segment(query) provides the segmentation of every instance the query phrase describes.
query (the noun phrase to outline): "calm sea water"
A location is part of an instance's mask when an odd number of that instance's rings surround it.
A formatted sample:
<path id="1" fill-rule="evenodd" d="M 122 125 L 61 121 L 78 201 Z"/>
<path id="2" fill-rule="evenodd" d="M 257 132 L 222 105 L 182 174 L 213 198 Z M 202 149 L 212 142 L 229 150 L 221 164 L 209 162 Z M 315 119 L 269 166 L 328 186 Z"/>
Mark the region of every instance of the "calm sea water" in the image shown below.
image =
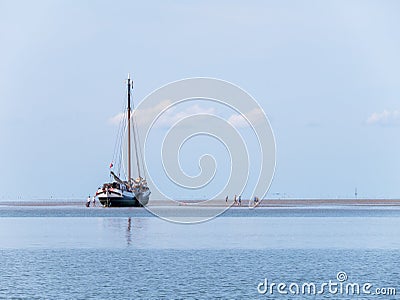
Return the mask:
<path id="1" fill-rule="evenodd" d="M 142 209 L 112 209 L 73 207 L 11 207 L 0 207 L 0 298 L 11 299 L 247 299 L 304 299 L 400 299 L 397 295 L 376 295 L 376 289 L 396 288 L 396 292 L 400 295 L 400 211 L 396 208 L 370 208 L 257 209 L 235 208 L 211 221 L 195 225 L 180 225 L 161 220 Z M 370 294 L 351 295 L 329 292 L 325 289 L 321 295 L 291 294 L 282 295 L 276 291 L 260 294 L 256 287 L 267 278 L 269 282 L 291 284 L 315 283 L 318 289 L 322 283 L 330 281 L 339 283 L 336 275 L 340 272 L 346 272 L 347 280 L 342 283 L 371 284 Z"/>

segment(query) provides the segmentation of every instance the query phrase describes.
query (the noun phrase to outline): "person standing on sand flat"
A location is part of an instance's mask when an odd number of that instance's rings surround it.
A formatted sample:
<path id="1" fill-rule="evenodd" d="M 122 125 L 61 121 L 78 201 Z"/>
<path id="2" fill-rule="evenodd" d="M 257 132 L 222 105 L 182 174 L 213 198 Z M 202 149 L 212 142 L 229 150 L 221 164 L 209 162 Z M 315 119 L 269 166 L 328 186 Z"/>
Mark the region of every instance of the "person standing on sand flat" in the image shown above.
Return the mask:
<path id="1" fill-rule="evenodd" d="M 91 199 L 90 194 L 87 199 L 86 206 L 87 207 L 89 207 L 91 202 Z"/>
<path id="2" fill-rule="evenodd" d="M 226 203 L 228 203 L 228 197 L 227 195 L 225 199 Z"/>
<path id="3" fill-rule="evenodd" d="M 234 204 L 237 205 L 237 196 L 235 194 L 234 199 Z"/>
<path id="4" fill-rule="evenodd" d="M 92 198 L 92 204 L 94 208 L 96 205 L 96 200 L 94 195 Z"/>

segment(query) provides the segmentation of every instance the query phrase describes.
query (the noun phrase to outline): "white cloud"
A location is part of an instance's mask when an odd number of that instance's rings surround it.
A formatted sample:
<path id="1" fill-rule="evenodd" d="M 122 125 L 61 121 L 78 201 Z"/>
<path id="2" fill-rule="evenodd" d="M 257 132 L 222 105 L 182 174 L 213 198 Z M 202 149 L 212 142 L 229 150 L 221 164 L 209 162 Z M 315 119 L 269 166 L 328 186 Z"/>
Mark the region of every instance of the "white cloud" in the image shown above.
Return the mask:
<path id="1" fill-rule="evenodd" d="M 261 109 L 257 108 L 254 109 L 244 114 L 252 125 L 255 125 L 265 117 L 264 114 Z M 243 116 L 242 114 L 234 114 L 229 117 L 228 122 L 230 123 L 234 126 L 238 128 L 242 128 L 249 127 L 250 125 Z"/>
<path id="2" fill-rule="evenodd" d="M 122 120 L 125 115 L 125 112 L 120 112 L 122 113 L 119 113 L 108 119 L 108 122 L 113 125 L 119 125 L 120 121 Z"/>
<path id="3" fill-rule="evenodd" d="M 198 104 L 196 104 L 179 111 L 176 107 L 173 107 L 164 112 L 157 121 L 155 125 L 158 127 L 169 127 L 186 117 L 199 114 L 205 114 L 216 115 L 215 109 L 213 107 L 207 108 L 200 107 Z"/>
<path id="4" fill-rule="evenodd" d="M 214 107 L 207 108 L 203 108 L 197 104 L 191 106 L 180 110 L 176 106 L 172 106 L 172 107 L 164 111 L 154 124 L 155 127 L 162 128 L 162 127 L 167 128 L 171 127 L 172 125 L 186 117 L 199 114 L 206 114 L 217 115 Z M 155 107 L 147 108 L 140 111 L 140 119 L 137 120 L 138 125 L 148 124 L 153 121 L 152 119 L 155 115 L 162 111 L 170 105 L 172 101 L 166 100 L 161 102 Z M 125 115 L 125 112 L 113 116 L 108 120 L 110 124 L 118 125 L 121 120 Z"/>
<path id="5" fill-rule="evenodd" d="M 236 115 L 231 115 L 227 121 L 235 127 L 239 128 L 243 128 L 249 126 L 249 125 L 244 117 L 240 114 L 234 114 Z"/>
<path id="6" fill-rule="evenodd" d="M 177 122 L 187 117 L 200 114 L 219 115 L 214 107 L 203 107 L 198 104 L 193 105 L 179 109 L 179 106 L 173 106 L 163 112 L 154 124 L 154 127 L 159 128 L 169 128 Z M 254 108 L 243 115 L 241 114 L 233 114 L 226 120 L 236 128 L 243 128 L 250 127 L 250 124 L 257 125 L 265 116 L 263 112 L 260 108 Z M 153 120 L 151 119 L 161 111 L 171 105 L 171 101 L 167 100 L 160 102 L 156 107 L 146 108 L 140 111 L 140 119 L 137 119 L 137 124 L 139 125 L 150 124 Z M 108 119 L 108 122 L 113 125 L 118 125 L 123 117 L 125 116 L 126 112 L 121 112 Z M 248 121 L 243 117 L 245 116 L 248 120 Z"/>
<path id="7" fill-rule="evenodd" d="M 395 110 L 391 111 L 385 110 L 382 112 L 375 112 L 371 114 L 367 120 L 367 123 L 370 124 L 391 125 L 393 125 L 400 124 L 400 110 Z"/>

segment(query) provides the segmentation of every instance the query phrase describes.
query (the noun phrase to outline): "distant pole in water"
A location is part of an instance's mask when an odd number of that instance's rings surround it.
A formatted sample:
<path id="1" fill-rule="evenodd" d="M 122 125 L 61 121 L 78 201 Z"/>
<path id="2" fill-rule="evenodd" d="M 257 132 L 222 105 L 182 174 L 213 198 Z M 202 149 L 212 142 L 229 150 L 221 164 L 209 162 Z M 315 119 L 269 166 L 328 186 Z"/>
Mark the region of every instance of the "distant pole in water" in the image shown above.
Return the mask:
<path id="1" fill-rule="evenodd" d="M 355 189 L 355 198 L 357 199 L 358 194 L 357 191 L 357 186 Z"/>
<path id="2" fill-rule="evenodd" d="M 131 136 L 131 126 L 130 122 L 131 116 L 131 105 L 130 100 L 131 92 L 130 94 L 131 88 L 131 82 L 129 72 L 128 75 L 128 105 L 127 109 L 128 127 L 128 133 L 127 131 L 128 137 L 128 181 L 129 183 L 131 179 L 131 140 L 130 142 Z"/>

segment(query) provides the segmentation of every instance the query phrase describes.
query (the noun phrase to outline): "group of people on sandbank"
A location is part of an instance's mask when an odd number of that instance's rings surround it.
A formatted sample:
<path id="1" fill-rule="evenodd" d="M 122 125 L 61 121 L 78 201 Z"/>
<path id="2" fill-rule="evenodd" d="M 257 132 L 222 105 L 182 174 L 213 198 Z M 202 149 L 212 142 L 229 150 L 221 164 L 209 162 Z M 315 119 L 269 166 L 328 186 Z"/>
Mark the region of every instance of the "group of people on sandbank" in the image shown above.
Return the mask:
<path id="1" fill-rule="evenodd" d="M 90 207 L 91 203 L 94 208 L 96 205 L 96 200 L 95 196 L 92 197 L 89 195 L 86 202 L 86 207 Z"/>
<path id="2" fill-rule="evenodd" d="M 242 206 L 242 197 L 240 194 L 238 198 L 236 194 L 235 193 L 233 200 L 233 205 L 238 206 Z M 258 205 L 260 202 L 259 198 L 256 195 L 253 200 L 254 204 L 254 206 Z M 228 204 L 229 196 L 226 196 L 225 200 L 226 204 Z M 251 201 L 250 199 L 249 202 Z"/>

